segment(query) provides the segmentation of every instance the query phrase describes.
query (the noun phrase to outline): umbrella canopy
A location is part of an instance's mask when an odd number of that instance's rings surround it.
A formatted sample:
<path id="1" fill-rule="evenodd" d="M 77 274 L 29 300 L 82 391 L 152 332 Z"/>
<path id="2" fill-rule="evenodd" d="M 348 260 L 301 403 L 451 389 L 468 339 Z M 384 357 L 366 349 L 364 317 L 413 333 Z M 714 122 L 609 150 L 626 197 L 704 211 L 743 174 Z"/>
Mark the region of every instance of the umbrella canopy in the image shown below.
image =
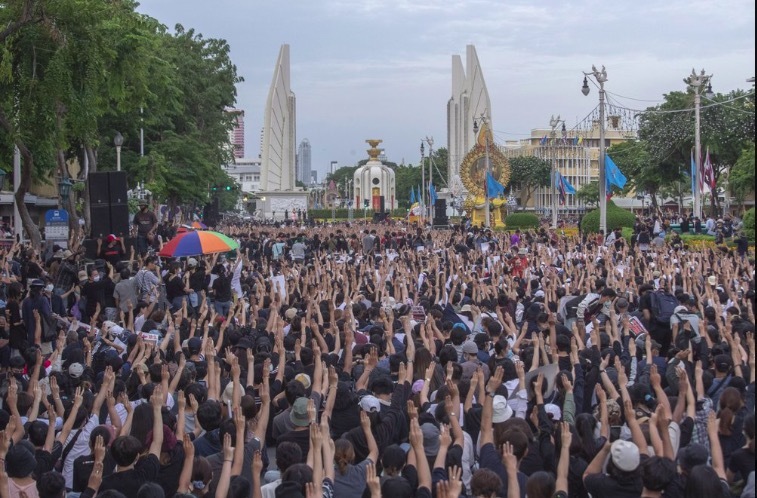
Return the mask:
<path id="1" fill-rule="evenodd" d="M 181 257 L 228 252 L 236 250 L 239 246 L 234 240 L 220 233 L 211 231 L 187 231 L 189 232 L 180 233 L 162 248 L 159 255 L 163 257 Z"/>
<path id="2" fill-rule="evenodd" d="M 204 224 L 198 221 L 194 221 L 191 225 L 191 228 L 202 230 L 207 230 L 208 227 Z"/>

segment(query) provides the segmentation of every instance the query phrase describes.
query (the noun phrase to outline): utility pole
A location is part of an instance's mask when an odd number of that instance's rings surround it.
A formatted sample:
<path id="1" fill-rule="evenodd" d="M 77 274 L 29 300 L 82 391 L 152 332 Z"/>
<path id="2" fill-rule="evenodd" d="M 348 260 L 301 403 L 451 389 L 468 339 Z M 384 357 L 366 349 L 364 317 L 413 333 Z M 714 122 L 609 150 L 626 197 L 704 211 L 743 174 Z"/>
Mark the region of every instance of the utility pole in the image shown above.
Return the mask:
<path id="1" fill-rule="evenodd" d="M 704 68 L 698 75 L 693 68 L 691 74 L 683 80 L 694 93 L 695 121 L 695 170 L 696 181 L 694 186 L 693 199 L 693 208 L 694 216 L 702 217 L 701 193 L 699 185 L 703 180 L 698 177 L 702 174 L 701 159 L 701 144 L 700 131 L 701 121 L 700 117 L 701 99 L 702 90 L 705 89 L 707 98 L 712 98 L 712 88 L 710 82 L 712 75 L 706 75 Z M 716 191 L 710 195 L 717 195 Z"/>
<path id="2" fill-rule="evenodd" d="M 582 92 L 586 97 L 590 91 L 587 78 L 589 76 L 593 76 L 599 86 L 599 130 L 600 134 L 599 141 L 599 193 L 600 223 L 600 229 L 605 236 L 607 235 L 607 192 L 605 162 L 606 151 L 605 142 L 605 95 L 604 84 L 608 79 L 605 67 L 603 65 L 601 71 L 597 70 L 596 66 L 592 66 L 592 72 L 584 72 L 584 78 L 583 83 Z"/>

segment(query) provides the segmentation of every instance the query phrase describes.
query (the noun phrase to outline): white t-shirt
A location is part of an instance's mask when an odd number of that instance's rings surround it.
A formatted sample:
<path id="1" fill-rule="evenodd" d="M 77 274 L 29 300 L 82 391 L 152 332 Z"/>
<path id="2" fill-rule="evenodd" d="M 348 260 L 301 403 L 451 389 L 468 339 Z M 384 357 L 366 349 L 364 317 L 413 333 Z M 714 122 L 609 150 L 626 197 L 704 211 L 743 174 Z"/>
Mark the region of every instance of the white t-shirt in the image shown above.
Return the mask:
<path id="1" fill-rule="evenodd" d="M 75 459 L 89 453 L 89 442 L 91 433 L 99 424 L 99 416 L 95 414 L 91 414 L 79 434 L 79 429 L 73 429 L 64 443 L 63 446 L 64 451 L 73 438 L 78 434 L 78 436 L 70 451 L 69 451 L 63 464 L 63 475 L 65 479 L 67 488 L 73 488 L 73 466 Z"/>

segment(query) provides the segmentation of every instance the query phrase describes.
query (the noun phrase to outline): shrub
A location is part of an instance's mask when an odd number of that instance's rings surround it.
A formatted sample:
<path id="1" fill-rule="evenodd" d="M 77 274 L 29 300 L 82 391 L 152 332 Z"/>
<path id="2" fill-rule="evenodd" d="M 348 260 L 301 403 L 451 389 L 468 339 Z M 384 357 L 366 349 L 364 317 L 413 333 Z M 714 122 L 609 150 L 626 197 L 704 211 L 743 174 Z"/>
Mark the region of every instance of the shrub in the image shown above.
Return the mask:
<path id="1" fill-rule="evenodd" d="M 505 219 L 505 224 L 508 229 L 516 229 L 514 228 L 522 229 L 539 228 L 539 218 L 535 215 L 531 213 L 514 213 L 509 215 Z"/>
<path id="2" fill-rule="evenodd" d="M 755 241 L 755 208 L 753 207 L 744 214 L 743 220 L 743 229 L 745 233 L 750 241 Z"/>
<path id="3" fill-rule="evenodd" d="M 635 216 L 632 212 L 619 207 L 611 201 L 607 203 L 607 230 L 610 231 L 617 227 L 633 228 L 635 221 Z M 583 233 L 597 233 L 599 230 L 599 223 L 600 213 L 598 208 L 584 215 L 581 225 Z"/>

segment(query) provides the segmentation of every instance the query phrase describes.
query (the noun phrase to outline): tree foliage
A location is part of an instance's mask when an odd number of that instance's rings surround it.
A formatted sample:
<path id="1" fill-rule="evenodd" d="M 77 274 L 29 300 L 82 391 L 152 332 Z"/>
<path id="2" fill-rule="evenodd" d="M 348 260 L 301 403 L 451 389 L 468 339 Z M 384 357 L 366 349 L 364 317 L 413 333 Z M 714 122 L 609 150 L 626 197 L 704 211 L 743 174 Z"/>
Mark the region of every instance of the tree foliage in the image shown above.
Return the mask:
<path id="1" fill-rule="evenodd" d="M 607 230 L 612 230 L 618 227 L 624 228 L 633 228 L 635 221 L 635 215 L 630 211 L 619 207 L 611 201 L 607 203 Z M 599 209 L 595 209 L 584 216 L 581 222 L 581 228 L 584 233 L 595 233 L 599 232 L 600 213 Z"/>
<path id="2" fill-rule="evenodd" d="M 550 186 L 551 180 L 551 162 L 534 156 L 522 156 L 509 159 L 509 163 L 511 168 L 511 186 L 519 192 L 521 210 L 527 205 L 537 188 Z"/>
<path id="3" fill-rule="evenodd" d="M 736 199 L 738 204 L 742 204 L 748 194 L 755 191 L 755 143 L 750 143 L 742 152 L 731 171 L 729 181 L 730 189 Z"/>
<path id="4" fill-rule="evenodd" d="M 688 175 L 694 145 L 695 127 L 694 96 L 693 92 L 672 92 L 664 96 L 666 101 L 656 107 L 650 108 L 641 117 L 639 137 L 649 158 L 645 168 L 663 175 L 667 172 L 681 172 L 679 176 Z M 755 128 L 754 93 L 748 94 L 740 89 L 724 94 L 718 94 L 711 100 L 702 96 L 700 133 L 703 157 L 709 149 L 716 181 L 735 164 L 745 146 L 754 141 Z M 717 196 L 711 196 L 712 207 L 716 210 Z M 666 185 L 663 180 L 659 185 Z"/>
<path id="5" fill-rule="evenodd" d="M 207 39 L 178 25 L 173 34 L 156 20 L 136 12 L 135 1 L 105 2 L 98 0 L 26 0 L 3 3 L 0 9 L 0 125 L 0 157 L 11 157 L 14 144 L 22 154 L 22 180 L 16 195 L 24 227 L 34 244 L 40 241 L 40 233 L 22 201 L 33 183 L 55 181 L 55 177 L 69 174 L 67 160 L 77 159 L 91 171 L 115 169 L 113 137 L 117 131 L 123 134 L 122 166 L 129 174 L 130 187 L 143 180 L 159 200 L 171 203 L 202 203 L 207 199 L 209 183 L 229 180 L 220 166 L 231 158 L 228 133 L 233 118 L 224 110 L 235 103 L 235 84 L 240 80 L 230 59 L 228 44 L 223 40 Z M 139 155 L 139 126 L 145 129 L 145 157 Z M 75 212 L 77 199 L 73 195 L 67 209 Z M 82 167 L 80 181 L 86 181 L 87 170 Z"/>
<path id="6" fill-rule="evenodd" d="M 576 196 L 579 201 L 588 206 L 594 206 L 598 205 L 599 201 L 599 186 L 598 182 L 590 182 L 580 187 L 576 192 Z"/>

